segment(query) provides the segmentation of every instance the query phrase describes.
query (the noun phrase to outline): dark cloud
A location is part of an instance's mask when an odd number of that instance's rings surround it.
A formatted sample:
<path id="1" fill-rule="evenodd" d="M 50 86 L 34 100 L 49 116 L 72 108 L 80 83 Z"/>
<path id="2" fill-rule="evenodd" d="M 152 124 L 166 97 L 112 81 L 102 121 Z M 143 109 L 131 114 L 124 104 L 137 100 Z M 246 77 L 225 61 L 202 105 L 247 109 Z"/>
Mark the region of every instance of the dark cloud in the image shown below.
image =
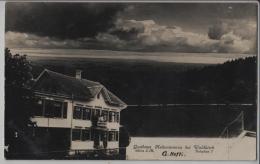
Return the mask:
<path id="1" fill-rule="evenodd" d="M 256 43 L 254 39 L 247 39 L 240 36 L 242 35 L 235 34 L 234 31 L 230 31 L 221 35 L 218 39 L 211 39 L 205 34 L 200 34 L 192 32 L 185 32 L 182 28 L 177 26 L 171 27 L 161 25 L 152 20 L 137 21 L 135 20 L 124 20 L 119 23 L 115 23 L 114 27 L 106 32 L 101 32 L 96 35 L 95 38 L 88 38 L 88 37 L 76 39 L 59 39 L 48 37 L 40 37 L 36 35 L 23 33 L 11 32 L 6 32 L 6 45 L 11 48 L 21 47 L 30 48 L 72 48 L 95 49 L 117 50 L 130 51 L 140 51 L 151 52 L 155 51 L 160 52 L 188 52 L 205 53 L 209 52 L 226 53 L 255 53 L 256 48 L 255 45 Z M 254 26 L 253 22 L 250 26 Z M 120 31 L 120 34 L 117 32 Z"/>
<path id="2" fill-rule="evenodd" d="M 184 30 L 195 31 L 205 33 L 207 32 L 209 24 L 213 24 L 222 19 L 256 19 L 257 13 L 257 3 L 32 3 L 10 2 L 6 4 L 6 31 L 12 31 L 32 33 L 42 36 L 53 36 L 63 38 L 94 37 L 99 32 L 103 32 L 112 27 L 117 16 L 127 20 L 131 19 L 140 20 L 153 20 L 161 24 L 169 26 L 174 25 L 181 26 Z M 127 33 L 116 32 L 122 37 L 128 37 Z"/>
<path id="3" fill-rule="evenodd" d="M 224 19 L 214 24 L 209 27 L 208 34 L 209 38 L 219 40 L 223 35 L 228 33 L 231 32 L 235 32 L 233 33 L 239 36 L 243 39 L 252 39 L 256 38 L 257 28 L 257 21 L 244 19 L 239 21 L 229 20 Z"/>
<path id="4" fill-rule="evenodd" d="M 73 39 L 81 37 L 94 37 L 98 33 L 106 30 L 112 27 L 116 18 L 117 14 L 126 7 L 122 4 L 105 4 L 83 3 L 7 3 L 6 8 L 6 31 L 12 31 L 30 33 L 36 34 L 40 36 L 47 36 L 60 38 L 67 39 Z"/>
<path id="5" fill-rule="evenodd" d="M 222 36 L 228 32 L 229 30 L 227 25 L 220 22 L 217 23 L 209 27 L 208 35 L 210 39 L 213 39 L 220 40 Z"/>
<path id="6" fill-rule="evenodd" d="M 6 45 L 11 47 L 65 48 L 102 49 L 129 51 L 160 51 L 183 52 L 216 52 L 239 53 L 256 53 L 257 15 L 257 7 L 256 3 L 196 3 L 192 4 L 188 3 L 129 3 L 29 3 L 7 3 L 6 8 Z"/>
<path id="7" fill-rule="evenodd" d="M 149 4 L 133 4 L 129 5 L 128 10 L 124 13 L 123 18 L 128 19 L 142 20 L 151 19 L 159 23 L 159 24 L 163 24 L 169 26 L 173 25 L 180 26 L 185 30 L 194 32 L 207 33 L 208 26 L 216 23 L 222 19 L 234 19 L 238 20 L 245 19 L 257 20 L 257 3 L 162 3 L 158 4 L 151 3 Z"/>

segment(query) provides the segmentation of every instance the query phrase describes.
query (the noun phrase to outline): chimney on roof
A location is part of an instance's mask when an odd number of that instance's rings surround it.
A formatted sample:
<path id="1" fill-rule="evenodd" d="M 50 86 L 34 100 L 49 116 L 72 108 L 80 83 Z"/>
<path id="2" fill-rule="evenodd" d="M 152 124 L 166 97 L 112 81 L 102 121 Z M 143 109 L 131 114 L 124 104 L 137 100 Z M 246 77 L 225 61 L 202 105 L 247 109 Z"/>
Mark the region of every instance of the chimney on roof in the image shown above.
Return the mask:
<path id="1" fill-rule="evenodd" d="M 77 69 L 76 72 L 76 77 L 75 75 L 76 79 L 81 79 L 82 77 L 81 76 L 82 70 Z"/>

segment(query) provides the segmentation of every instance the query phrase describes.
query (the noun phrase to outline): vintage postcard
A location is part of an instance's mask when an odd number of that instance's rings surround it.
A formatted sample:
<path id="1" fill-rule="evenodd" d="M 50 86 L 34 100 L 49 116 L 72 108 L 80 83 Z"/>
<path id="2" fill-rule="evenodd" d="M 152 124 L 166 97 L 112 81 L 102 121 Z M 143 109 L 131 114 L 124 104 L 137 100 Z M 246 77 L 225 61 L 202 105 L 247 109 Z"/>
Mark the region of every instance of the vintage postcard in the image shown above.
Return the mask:
<path id="1" fill-rule="evenodd" d="M 258 68 L 258 2 L 198 2 L 194 1 L 185 3 L 167 2 L 97 2 L 6 2 L 5 7 L 5 143 L 4 151 L 6 159 L 35 159 L 102 160 L 257 160 L 257 154 Z"/>

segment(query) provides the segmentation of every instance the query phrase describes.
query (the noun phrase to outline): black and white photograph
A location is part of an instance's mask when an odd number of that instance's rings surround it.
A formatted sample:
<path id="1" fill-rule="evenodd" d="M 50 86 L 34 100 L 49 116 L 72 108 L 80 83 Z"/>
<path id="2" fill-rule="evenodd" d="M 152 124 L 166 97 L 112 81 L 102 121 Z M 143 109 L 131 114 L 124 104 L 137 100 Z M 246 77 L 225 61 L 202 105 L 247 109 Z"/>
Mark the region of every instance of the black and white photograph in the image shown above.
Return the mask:
<path id="1" fill-rule="evenodd" d="M 258 1 L 234 2 L 228 1 L 216 2 L 198 1 L 184 2 L 48 2 L 5 2 L 4 65 L 4 151 L 5 160 L 171 160 L 240 160 L 257 161 L 258 80 Z"/>

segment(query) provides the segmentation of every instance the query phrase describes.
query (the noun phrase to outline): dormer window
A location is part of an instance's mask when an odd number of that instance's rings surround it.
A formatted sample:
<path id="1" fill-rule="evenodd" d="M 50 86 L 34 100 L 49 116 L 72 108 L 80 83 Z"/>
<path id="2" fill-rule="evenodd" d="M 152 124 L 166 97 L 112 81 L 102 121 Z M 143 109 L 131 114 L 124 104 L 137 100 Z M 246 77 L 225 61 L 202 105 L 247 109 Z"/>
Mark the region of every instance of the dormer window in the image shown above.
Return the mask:
<path id="1" fill-rule="evenodd" d="M 100 97 L 100 93 L 98 94 L 97 95 L 97 99 L 101 98 Z"/>

